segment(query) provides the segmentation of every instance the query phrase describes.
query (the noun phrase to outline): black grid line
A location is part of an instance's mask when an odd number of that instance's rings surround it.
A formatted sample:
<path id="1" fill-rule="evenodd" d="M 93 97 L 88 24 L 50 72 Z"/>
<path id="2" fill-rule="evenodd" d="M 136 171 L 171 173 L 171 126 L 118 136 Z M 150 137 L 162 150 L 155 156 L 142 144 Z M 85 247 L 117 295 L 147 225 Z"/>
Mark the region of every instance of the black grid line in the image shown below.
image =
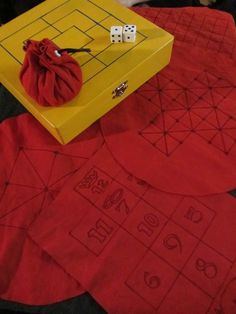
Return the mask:
<path id="1" fill-rule="evenodd" d="M 181 206 L 181 202 L 186 198 L 183 197 L 178 203 L 170 216 L 166 216 L 166 220 L 161 229 L 158 233 L 153 240 L 150 245 L 146 245 L 138 238 L 127 229 L 125 225 L 126 220 L 131 217 L 135 210 L 132 210 L 122 223 L 118 223 L 117 220 L 112 217 L 112 215 L 100 208 L 90 197 L 86 196 L 76 188 L 76 192 L 82 197 L 88 201 L 88 202 L 105 216 L 118 226 L 114 233 L 109 240 L 110 242 L 120 228 L 128 234 L 137 241 L 145 248 L 146 248 L 146 252 L 143 258 L 150 252 L 166 263 L 174 270 L 177 272 L 176 278 L 171 286 L 169 290 L 161 302 L 156 310 L 161 306 L 165 299 L 172 289 L 175 283 L 180 276 L 182 276 L 189 281 L 193 285 L 198 288 L 201 292 L 208 296 L 212 301 L 215 297 L 210 294 L 202 287 L 193 280 L 184 274 L 184 269 L 187 264 L 194 254 L 199 245 L 202 244 L 212 250 L 215 254 L 219 255 L 226 260 L 229 265 L 232 265 L 233 261 L 229 259 L 223 254 L 214 248 L 209 245 L 204 241 L 204 237 L 207 232 L 212 224 L 216 214 L 217 213 L 201 202 L 192 197 L 192 199 L 197 201 L 198 203 L 207 208 L 214 214 L 211 219 L 202 233 L 200 237 L 195 235 L 179 223 L 174 217 L 174 215 L 179 207 Z M 161 233 L 165 228 L 167 226 L 168 222 L 172 222 L 184 230 L 193 237 L 197 240 L 196 244 L 182 266 L 181 269 L 177 268 L 172 264 L 167 261 L 163 256 L 159 255 L 157 251 L 152 249 L 153 244 L 157 240 Z M 124 187 L 130 192 L 135 195 L 139 197 L 139 201 L 135 204 L 133 209 L 137 208 L 140 202 L 144 202 L 154 209 L 159 215 L 166 215 L 161 211 L 154 207 L 145 199 L 145 193 L 141 197 L 134 192 L 130 190 L 127 186 L 122 183 L 113 176 L 111 176 L 105 172 L 101 169 L 95 166 L 91 166 L 89 170 L 85 175 L 82 180 L 90 173 L 92 169 L 97 169 L 103 173 L 108 177 L 110 182 L 115 182 Z M 224 283 L 227 276 L 226 275 L 220 286 L 220 288 L 217 292 L 219 291 Z M 143 261 L 139 260 L 137 267 Z M 116 177 L 119 176 L 120 172 L 116 173 Z M 126 281 L 125 283 L 129 288 L 129 284 Z M 79 242 L 86 247 L 88 247 L 80 241 Z M 147 300 L 146 301 L 150 306 L 151 304 Z M 139 295 L 143 300 L 143 296 Z M 106 247 L 109 242 L 104 246 Z M 98 254 L 100 255 L 102 251 Z M 134 268 L 133 273 L 136 268 Z M 111 186 L 111 183 L 108 185 Z M 137 292 L 133 292 L 137 294 Z"/>
<path id="2" fill-rule="evenodd" d="M 225 111 L 221 102 L 230 96 L 235 90 L 235 86 L 225 79 L 217 76 L 207 71 L 198 74 L 187 87 L 182 86 L 173 80 L 162 74 L 156 75 L 156 86 L 153 85 L 153 78 L 136 91 L 136 94 L 153 104 L 157 107 L 157 113 L 148 124 L 137 132 L 145 141 L 147 141 L 160 152 L 164 154 L 168 157 L 177 150 L 190 135 L 198 136 L 211 145 L 226 155 L 229 155 L 236 143 L 236 139 L 231 131 L 236 130 L 236 118 Z M 169 136 L 175 143 L 174 147 L 169 148 L 168 140 Z M 221 144 L 213 142 L 220 135 Z M 174 92 L 176 94 L 173 99 L 169 94 Z M 210 120 L 215 118 L 215 124 Z M 209 136 L 210 130 L 214 135 Z M 220 116 L 226 120 L 222 122 Z M 162 87 L 162 78 L 165 82 Z M 203 77 L 206 82 L 201 82 Z M 158 102 L 154 101 L 158 96 Z M 196 99 L 191 102 L 190 98 Z M 164 149 L 162 142 L 159 141 L 164 141 Z M 172 87 L 173 82 L 176 87 Z M 195 87 L 196 82 L 199 86 Z M 226 126 L 230 123 L 230 127 Z M 169 121 L 171 117 L 171 124 Z M 171 87 L 168 87 L 169 83 Z"/>
<path id="3" fill-rule="evenodd" d="M 126 22 L 120 19 L 103 8 L 99 6 L 92 1 L 88 1 L 99 9 L 107 14 L 101 21 L 97 21 L 92 18 L 78 8 L 76 8 L 58 19 L 52 23 L 49 23 L 45 18 L 46 15 L 69 2 L 71 0 L 67 0 L 62 4 L 58 6 L 34 20 L 10 35 L 5 38 L 0 42 L 0 46 L 9 54 L 13 57 L 16 62 L 22 65 L 22 62 L 15 57 L 4 45 L 4 40 L 21 31 L 25 28 L 35 23 L 36 21 L 41 20 L 48 24 L 51 28 L 52 27 L 60 33 L 52 38 L 52 40 L 55 39 L 67 31 L 72 28 L 76 28 L 86 36 L 92 40 L 90 42 L 95 39 L 88 35 L 87 32 L 88 30 L 84 31 L 75 25 L 70 26 L 68 29 L 62 32 L 54 25 L 68 16 L 75 12 L 78 12 L 83 15 L 94 23 L 93 27 L 97 26 L 101 27 L 107 31 L 109 36 L 109 30 L 101 24 L 106 18 L 112 17 L 121 23 L 126 25 Z M 128 50 L 124 52 L 118 57 L 108 64 L 105 63 L 99 59 L 99 55 L 108 49 L 112 44 L 108 44 L 106 48 L 95 55 L 90 54 L 91 58 L 83 64 L 81 64 L 81 67 L 88 63 L 93 59 L 96 59 L 103 67 L 99 70 L 93 75 L 82 83 L 85 84 L 99 74 L 105 70 L 118 60 L 135 48 L 148 38 L 148 37 L 139 31 L 138 32 L 141 37 L 142 35 L 142 40 L 139 42 L 133 45 Z M 46 26 L 45 28 L 36 33 L 31 36 L 32 37 L 36 35 L 46 29 L 48 28 Z"/>
<path id="4" fill-rule="evenodd" d="M 88 157 L 71 155 L 66 153 L 60 153 L 60 152 L 47 149 L 36 149 L 30 148 L 20 147 L 17 152 L 15 158 L 11 167 L 7 178 L 3 186 L 0 196 L 0 209 L 1 207 L 0 214 L 0 220 L 13 213 L 16 211 L 23 209 L 25 205 L 42 194 L 43 200 L 39 210 L 40 211 L 43 209 L 47 194 L 51 195 L 52 199 L 54 198 L 53 195 L 54 188 L 58 183 L 63 182 L 67 178 L 74 174 L 88 159 Z M 46 180 L 44 180 L 40 173 L 40 170 L 35 166 L 33 161 L 31 161 L 30 156 L 30 151 L 39 153 L 42 152 L 51 155 L 51 162 Z M 32 182 L 32 185 L 25 184 L 22 178 L 22 183 L 19 177 L 17 181 L 18 182 L 14 182 L 15 170 L 22 157 L 24 158 L 24 161 L 32 171 L 32 173 L 38 180 L 38 182 Z M 20 201 L 12 207 L 5 209 L 3 204 L 8 192 L 12 188 L 15 190 L 18 186 L 21 190 L 30 191 L 34 194 L 24 200 Z M 73 169 L 74 170 L 68 169 L 63 175 L 59 175 L 57 179 L 51 180 L 55 168 L 57 159 L 61 157 L 71 159 L 78 159 L 78 166 Z M 40 182 L 41 187 L 36 185 Z M 1 213 L 2 209 L 5 213 Z"/>
<path id="5" fill-rule="evenodd" d="M 227 17 L 223 17 L 222 13 L 218 13 L 213 17 L 210 16 L 208 12 L 195 10 L 195 12 L 184 8 L 178 11 L 172 9 L 160 8 L 150 10 L 143 8 L 135 8 L 134 11 L 143 16 L 155 24 L 163 28 L 172 33 L 175 37 L 175 43 L 180 43 L 188 45 L 190 43 L 194 46 L 198 46 L 207 49 L 212 50 L 216 53 L 223 53 L 232 58 L 235 53 L 236 42 L 231 31 L 234 26 L 230 24 L 232 22 Z M 215 43 L 213 34 L 219 37 L 217 44 L 220 45 L 216 48 L 210 45 Z M 183 17 L 183 13 L 191 19 L 191 23 L 187 23 Z M 229 49 L 224 48 L 227 41 L 233 44 Z M 192 41 L 187 40 L 188 34 L 191 34 Z M 178 32 L 176 26 L 180 26 L 182 32 Z M 209 29 L 209 20 L 213 22 Z M 221 27 L 219 30 L 219 23 Z"/>

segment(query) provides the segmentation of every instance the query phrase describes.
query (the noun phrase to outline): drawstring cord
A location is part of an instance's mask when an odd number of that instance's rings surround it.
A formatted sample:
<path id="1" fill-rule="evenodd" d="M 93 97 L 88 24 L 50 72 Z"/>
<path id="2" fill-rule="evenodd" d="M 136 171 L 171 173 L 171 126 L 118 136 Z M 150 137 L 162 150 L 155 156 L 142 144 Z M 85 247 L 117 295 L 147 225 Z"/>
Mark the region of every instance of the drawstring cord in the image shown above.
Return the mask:
<path id="1" fill-rule="evenodd" d="M 61 53 L 65 52 L 73 54 L 73 53 L 80 52 L 89 52 L 87 53 L 91 52 L 91 49 L 87 48 L 65 48 L 61 49 L 55 50 L 55 54 L 58 56 L 61 56 Z M 23 50 L 25 50 L 26 51 L 30 42 L 30 40 L 25 40 L 23 43 Z M 44 49 L 46 48 L 42 47 L 40 48 Z"/>
<path id="2" fill-rule="evenodd" d="M 57 50 L 60 55 L 62 52 L 73 53 L 71 54 L 78 52 L 91 52 L 91 49 L 87 48 L 82 48 L 78 49 L 72 48 L 62 48 L 64 49 L 59 49 Z"/>

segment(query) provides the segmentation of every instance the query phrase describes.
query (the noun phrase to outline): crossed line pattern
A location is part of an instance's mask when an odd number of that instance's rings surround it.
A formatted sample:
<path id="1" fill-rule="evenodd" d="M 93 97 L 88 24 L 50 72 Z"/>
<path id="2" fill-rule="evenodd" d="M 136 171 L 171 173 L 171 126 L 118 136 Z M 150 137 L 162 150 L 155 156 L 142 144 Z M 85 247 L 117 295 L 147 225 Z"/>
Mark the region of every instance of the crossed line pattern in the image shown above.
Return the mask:
<path id="1" fill-rule="evenodd" d="M 235 54 L 236 46 L 236 36 L 234 22 L 228 17 L 224 17 L 223 13 L 214 12 L 214 14 L 209 15 L 209 11 L 205 12 L 201 9 L 193 9 L 185 8 L 176 10 L 163 8 L 159 9 L 145 9 L 136 8 L 135 11 L 157 25 L 172 33 L 175 37 L 175 42 L 179 42 L 189 44 L 203 48 L 213 50 L 215 54 L 221 52 L 232 58 Z"/>
<path id="2" fill-rule="evenodd" d="M 157 106 L 159 112 L 143 129 L 139 131 L 139 135 L 141 136 L 160 152 L 169 156 L 181 146 L 189 136 L 196 136 L 200 137 L 210 145 L 226 155 L 229 154 L 236 143 L 236 118 L 227 112 L 224 107 L 224 100 L 231 95 L 235 88 L 230 82 L 207 71 L 204 71 L 194 78 L 187 88 L 162 74 L 155 76 L 135 92 L 139 95 Z"/>
<path id="3" fill-rule="evenodd" d="M 18 151 L 8 177 L 0 188 L 0 225 L 4 226 L 20 228 L 21 229 L 27 229 L 41 211 L 46 206 L 53 200 L 62 187 L 66 180 L 80 168 L 88 159 L 88 158 L 80 156 L 74 156 L 57 151 L 53 151 L 44 149 L 32 149 L 21 147 Z M 46 157 L 48 162 L 47 167 L 44 164 L 45 162 L 36 157 L 38 153 Z M 25 216 L 22 222 L 22 215 Z M 44 167 L 46 171 L 42 171 Z"/>

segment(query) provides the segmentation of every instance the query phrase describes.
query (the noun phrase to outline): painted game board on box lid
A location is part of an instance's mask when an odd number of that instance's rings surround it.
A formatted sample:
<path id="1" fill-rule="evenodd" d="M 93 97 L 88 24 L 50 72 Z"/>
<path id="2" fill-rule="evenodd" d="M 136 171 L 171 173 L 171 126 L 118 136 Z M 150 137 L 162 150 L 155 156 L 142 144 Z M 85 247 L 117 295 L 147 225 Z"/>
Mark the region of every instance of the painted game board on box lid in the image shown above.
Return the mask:
<path id="1" fill-rule="evenodd" d="M 111 109 L 169 63 L 174 39 L 172 35 L 128 9 L 111 0 L 53 0 L 46 1 L 6 24 L 0 28 L 0 81 L 39 121 L 60 143 L 66 144 L 85 129 Z M 24 41 L 31 39 L 40 41 L 44 38 L 48 38 L 61 48 L 76 48 L 87 47 L 92 51 L 88 53 L 78 53 L 72 54 L 81 67 L 83 78 L 83 85 L 81 91 L 73 100 L 58 107 L 45 107 L 38 104 L 26 93 L 19 79 L 19 73 L 23 63 L 25 53 L 22 47 Z M 123 25 L 135 25 L 137 29 L 135 41 L 131 42 L 112 43 L 110 39 L 110 30 L 113 25 Z"/>

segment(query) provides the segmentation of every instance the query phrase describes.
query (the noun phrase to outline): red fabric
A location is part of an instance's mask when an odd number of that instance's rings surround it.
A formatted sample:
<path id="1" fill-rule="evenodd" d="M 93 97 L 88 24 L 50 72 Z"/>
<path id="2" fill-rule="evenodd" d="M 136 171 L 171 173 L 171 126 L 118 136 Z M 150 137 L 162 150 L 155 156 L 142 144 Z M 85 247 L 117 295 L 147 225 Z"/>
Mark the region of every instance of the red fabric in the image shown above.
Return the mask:
<path id="1" fill-rule="evenodd" d="M 170 65 L 159 74 L 155 76 L 138 89 L 137 93 L 126 100 L 103 118 L 101 123 L 105 139 L 112 154 L 126 169 L 142 179 L 146 180 L 156 188 L 173 193 L 201 195 L 226 191 L 234 188 L 236 180 L 236 171 L 232 171 L 236 165 L 235 149 L 236 135 L 236 109 L 235 104 L 236 88 L 236 33 L 234 21 L 229 14 L 205 8 L 163 9 L 137 8 L 135 11 L 174 34 L 175 40 L 172 59 Z"/>
<path id="2" fill-rule="evenodd" d="M 133 10 L 146 18 L 155 24 L 172 33 L 175 37 L 175 45 L 179 46 L 179 45 L 187 47 L 191 46 L 203 48 L 205 52 L 206 50 L 213 51 L 215 55 L 221 53 L 230 58 L 235 58 L 236 50 L 236 40 L 235 23 L 233 18 L 230 14 L 220 11 L 207 8 L 186 7 L 186 8 L 143 8 L 135 7 Z"/>
<path id="3" fill-rule="evenodd" d="M 32 241 L 27 237 L 27 230 L 41 211 L 46 210 L 48 206 L 56 197 L 66 182 L 90 157 L 99 147 L 103 141 L 96 123 L 67 146 L 61 146 L 51 136 L 32 116 L 26 114 L 16 118 L 10 119 L 1 124 L 0 131 L 0 237 L 0 297 L 4 299 L 34 305 L 51 304 L 78 295 L 84 291 L 78 283 L 67 275 L 55 262 Z"/>
<path id="4" fill-rule="evenodd" d="M 236 221 L 235 200 L 227 195 L 196 198 L 164 193 L 150 187 L 144 180 L 134 178 L 131 167 L 124 171 L 122 159 L 111 151 L 121 164 L 115 161 L 107 148 L 103 148 L 93 155 L 103 142 L 97 129 L 92 127 L 70 145 L 63 147 L 56 145 L 53 139 L 31 118 L 24 116 L 19 124 L 15 124 L 15 120 L 5 123 L 3 128 L 10 141 L 0 137 L 1 156 L 5 156 L 0 162 L 0 210 L 2 223 L 1 262 L 1 290 L 4 295 L 25 303 L 39 304 L 38 294 L 43 303 L 51 303 L 63 295 L 65 299 L 70 295 L 64 291 L 58 292 L 57 281 L 48 267 L 43 273 L 48 280 L 57 283 L 50 290 L 50 297 L 47 289 L 40 290 L 30 284 L 36 280 L 32 260 L 32 244 L 39 255 L 43 252 L 33 242 L 23 245 L 24 237 L 20 235 L 22 230 L 28 232 L 30 227 L 30 236 L 68 273 L 84 286 L 111 313 L 170 313 L 193 314 L 211 313 L 235 313 L 236 241 L 235 227 Z M 229 77 L 228 68 L 231 61 L 213 57 L 212 62 L 206 54 L 206 63 L 196 62 L 205 59 L 198 53 L 188 50 L 196 64 L 189 59 L 185 52 L 177 49 L 174 58 L 179 54 L 178 63 L 175 68 L 170 67 L 168 74 L 173 75 L 173 81 L 161 73 L 163 86 L 167 89 L 166 100 L 170 92 L 172 104 L 179 110 L 179 106 L 186 103 L 188 99 L 181 97 L 191 94 L 194 100 L 201 95 L 180 90 L 189 86 L 190 72 L 196 77 L 194 91 L 204 90 L 205 102 L 212 107 L 215 100 L 218 108 L 213 108 L 217 113 L 208 124 L 219 122 L 218 116 L 227 116 L 224 127 L 236 119 L 231 114 L 234 92 L 234 73 Z M 135 105 L 140 109 L 144 103 L 148 112 L 135 110 L 145 121 L 153 111 L 160 114 L 160 108 L 144 99 L 145 91 L 141 89 L 141 93 L 136 95 Z M 14 291 L 19 295 L 10 294 L 9 290 L 17 287 L 18 271 L 24 279 L 26 269 L 30 269 L 26 287 L 29 291 Z M 123 127 L 126 123 L 119 125 L 115 122 L 105 135 L 110 150 L 108 139 L 124 131 Z M 122 118 L 130 120 L 129 129 L 136 128 L 137 118 L 129 115 Z M 223 81 L 226 85 L 220 86 L 212 79 L 219 74 L 223 74 Z M 207 97 L 206 86 L 209 87 L 209 82 L 213 83 L 214 96 Z M 231 153 L 235 150 L 233 145 L 228 157 L 232 173 L 234 168 Z M 186 75 L 182 76 L 175 82 L 175 71 L 186 71 Z M 61 277 L 61 290 L 69 285 L 66 277 Z M 146 162 L 142 161 L 141 167 L 146 168 L 153 161 L 146 157 Z M 235 127 L 230 125 L 225 133 L 230 138 Z M 182 176 L 178 181 L 176 175 L 172 173 L 175 183 L 181 187 Z M 129 149 L 129 145 L 124 141 L 116 144 L 122 145 L 123 150 Z M 214 186 L 210 180 L 210 188 L 204 183 L 204 194 Z M 221 46 L 223 54 L 227 55 L 226 42 L 222 39 L 225 46 Z M 185 21 L 186 18 L 176 20 L 176 26 Z M 205 65 L 207 70 L 214 69 L 213 73 L 204 73 Z M 131 97 L 126 103 L 129 107 L 133 105 Z M 180 89 L 175 97 L 182 99 L 173 100 L 173 94 Z M 8 253 L 13 247 L 14 258 Z M 190 23 L 188 29 L 190 33 L 194 23 Z M 181 125 L 186 127 L 186 120 L 182 120 Z M 204 38 L 203 33 L 199 33 L 199 39 Z M 44 279 L 38 287 L 45 286 Z M 231 180 L 233 175 L 226 170 Z M 217 162 L 220 154 L 215 153 Z M 139 157 L 136 153 L 133 163 Z M 217 70 L 214 62 L 220 66 Z M 221 181 L 228 179 L 222 176 Z M 216 181 L 217 189 L 220 181 Z M 226 70 L 222 69 L 226 63 Z M 129 158 L 133 158 L 132 151 Z M 195 176 L 200 175 L 195 171 Z M 52 263 L 51 258 L 47 263 Z"/>
<path id="5" fill-rule="evenodd" d="M 57 53 L 58 47 L 53 42 L 48 39 L 44 39 L 41 41 L 28 40 L 26 46 L 26 53 L 23 65 L 20 74 L 20 80 L 26 91 L 38 104 L 45 106 L 59 106 L 73 99 L 79 92 L 82 86 L 82 74 L 81 69 L 77 61 L 70 56 L 67 52 L 62 52 L 60 56 Z"/>
<path id="6" fill-rule="evenodd" d="M 171 12 L 179 18 L 174 21 L 175 25 L 174 30 L 181 29 L 176 41 L 172 64 L 158 76 L 152 79 L 101 121 L 107 146 L 98 151 L 71 179 L 48 209 L 41 213 L 30 232 L 30 236 L 93 295 L 109 313 L 156 313 L 160 314 L 175 313 L 187 314 L 218 313 L 235 313 L 236 248 L 236 200 L 225 194 L 211 196 L 193 197 L 165 193 L 153 188 L 143 180 L 160 185 L 172 192 L 207 193 L 235 186 L 235 160 L 235 110 L 234 106 L 235 92 L 234 60 L 224 59 L 226 55 L 234 59 L 232 45 L 227 51 L 227 45 L 235 34 L 234 30 L 230 36 L 225 27 L 225 33 L 231 37 L 229 42 L 226 36 L 216 40 L 211 35 L 211 28 L 220 32 L 223 21 L 232 28 L 232 20 L 211 10 L 215 25 L 204 19 L 210 16 L 203 11 L 202 30 L 207 29 L 206 33 L 197 32 L 196 21 L 201 21 L 200 11 L 184 10 Z M 177 149 L 172 151 L 172 159 L 165 157 L 176 141 L 174 137 L 159 155 L 164 158 L 154 161 L 146 146 L 139 146 L 135 138 L 131 136 L 133 131 L 138 138 L 137 130 L 150 122 L 150 117 L 156 117 L 152 124 L 160 123 L 153 133 L 163 137 L 163 132 L 171 130 L 179 135 L 189 133 L 184 143 L 186 153 L 176 158 Z M 189 46 L 181 49 L 186 43 L 179 40 L 185 22 L 188 27 L 188 34 L 197 35 L 191 44 L 196 46 L 196 52 Z M 206 49 L 211 50 L 211 40 L 220 44 L 214 54 L 205 54 Z M 149 16 L 159 11 L 158 22 L 166 11 L 147 10 Z M 200 126 L 200 121 L 204 129 L 197 128 L 198 134 L 189 134 L 191 129 Z M 188 167 L 190 155 L 194 162 Z M 177 12 L 183 12 L 182 19 L 178 16 Z M 210 168 L 205 167 L 206 175 L 203 170 L 205 162 Z M 193 19 L 188 19 L 191 14 L 195 15 Z M 198 51 L 197 46 L 206 48 Z M 205 147 L 206 141 L 212 148 Z M 133 175 L 138 173 L 139 180 Z M 215 136 L 207 139 L 214 132 Z"/>
<path id="7" fill-rule="evenodd" d="M 49 208 L 40 215 L 30 234 L 67 272 L 84 286 L 109 313 L 150 313 L 179 313 L 183 314 L 224 313 L 232 314 L 236 312 L 235 296 L 236 260 L 236 199 L 226 194 L 197 198 L 166 194 L 152 188 L 142 181 L 123 171 L 104 147 L 79 171 L 74 175 Z"/>
<path id="8" fill-rule="evenodd" d="M 158 189 L 169 192 L 187 195 L 203 195 L 224 192 L 235 188 L 236 180 L 236 108 L 235 104 L 236 94 L 236 67 L 233 60 L 226 58 L 221 54 L 205 53 L 196 47 L 187 49 L 175 46 L 170 65 L 143 85 L 132 95 L 108 114 L 102 118 L 101 124 L 105 140 L 112 154 L 122 165 L 126 169 L 136 176 L 146 181 Z"/>

